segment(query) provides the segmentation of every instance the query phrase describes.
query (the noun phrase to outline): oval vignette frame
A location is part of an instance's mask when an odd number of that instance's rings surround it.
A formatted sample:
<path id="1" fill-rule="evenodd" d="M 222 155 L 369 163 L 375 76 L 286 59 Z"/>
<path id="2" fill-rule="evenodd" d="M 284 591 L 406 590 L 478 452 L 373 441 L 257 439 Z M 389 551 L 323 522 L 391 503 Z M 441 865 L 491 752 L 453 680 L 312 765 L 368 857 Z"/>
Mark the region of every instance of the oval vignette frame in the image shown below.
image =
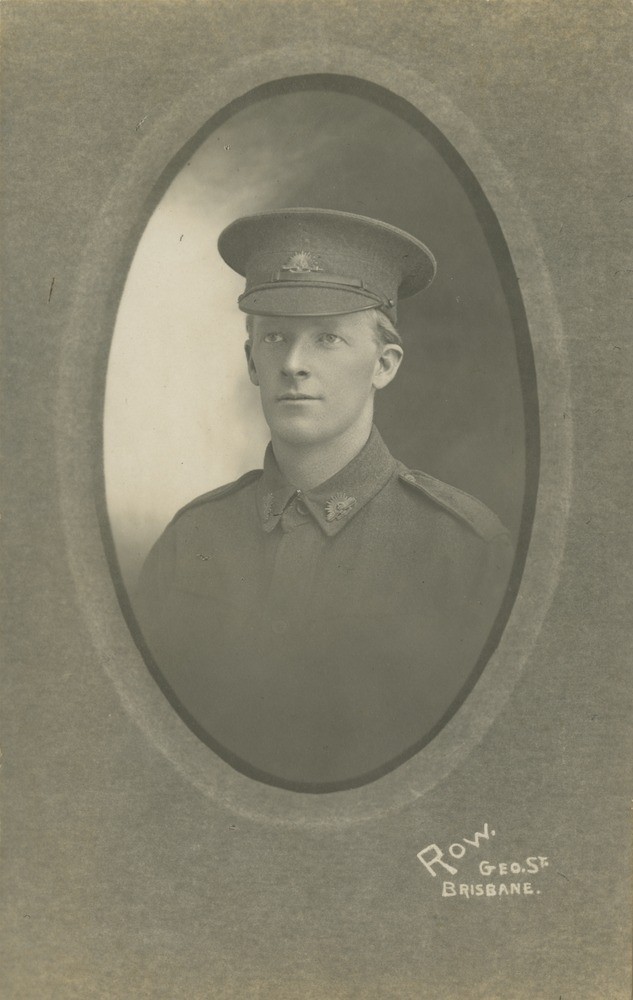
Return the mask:
<path id="1" fill-rule="evenodd" d="M 273 824 L 338 827 L 370 819 L 414 801 L 437 784 L 476 746 L 505 704 L 527 660 L 554 593 L 563 543 L 571 480 L 571 424 L 562 329 L 538 241 L 502 166 L 465 117 L 416 74 L 375 58 L 368 77 L 365 52 L 329 51 L 327 68 L 312 52 L 294 50 L 269 54 L 230 68 L 221 66 L 184 99 L 175 103 L 147 132 L 127 164 L 125 174 L 110 192 L 84 253 L 72 317 L 62 343 L 56 428 L 60 496 L 70 563 L 81 607 L 96 651 L 128 714 L 188 781 L 219 804 L 242 816 Z M 511 586 L 488 643 L 493 650 L 473 690 L 434 739 L 392 771 L 364 786 L 318 795 L 281 789 L 237 772 L 192 733 L 170 705 L 147 668 L 120 610 L 129 608 L 121 580 L 117 581 L 118 600 L 105 550 L 114 558 L 105 504 L 102 453 L 102 421 L 105 374 L 118 305 L 129 266 L 146 223 L 180 164 L 221 121 L 265 89 L 294 86 L 344 90 L 374 100 L 410 121 L 424 122 L 465 167 L 462 183 L 469 178 L 485 202 L 512 267 L 519 302 L 508 300 L 516 336 L 518 326 L 516 308 L 525 308 L 523 343 L 516 343 L 528 432 L 542 425 L 539 486 L 536 492 L 538 452 L 535 441 L 528 447 L 523 522 Z M 507 297 L 509 284 L 499 270 Z"/>

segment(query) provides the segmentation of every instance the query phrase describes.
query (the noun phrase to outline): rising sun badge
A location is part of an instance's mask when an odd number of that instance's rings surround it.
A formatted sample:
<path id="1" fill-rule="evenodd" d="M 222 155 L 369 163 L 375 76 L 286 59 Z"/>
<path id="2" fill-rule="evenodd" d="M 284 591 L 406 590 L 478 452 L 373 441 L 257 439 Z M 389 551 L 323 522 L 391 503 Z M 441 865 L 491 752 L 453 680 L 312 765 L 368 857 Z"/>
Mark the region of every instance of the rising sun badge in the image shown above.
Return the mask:
<path id="1" fill-rule="evenodd" d="M 281 270 L 293 273 L 305 273 L 313 271 L 321 271 L 322 269 L 314 256 L 308 251 L 300 251 L 292 254 L 286 263 L 282 266 Z"/>
<path id="2" fill-rule="evenodd" d="M 328 499 L 325 505 L 326 519 L 329 522 L 339 519 L 348 514 L 357 502 L 355 498 L 342 493 L 337 493 Z"/>

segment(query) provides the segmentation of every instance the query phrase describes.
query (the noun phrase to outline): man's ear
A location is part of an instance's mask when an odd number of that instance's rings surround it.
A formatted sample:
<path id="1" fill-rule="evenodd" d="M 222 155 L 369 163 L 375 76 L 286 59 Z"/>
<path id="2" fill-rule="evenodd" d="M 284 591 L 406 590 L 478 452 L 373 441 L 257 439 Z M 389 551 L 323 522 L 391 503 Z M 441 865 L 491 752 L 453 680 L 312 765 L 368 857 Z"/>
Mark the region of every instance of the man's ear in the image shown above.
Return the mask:
<path id="1" fill-rule="evenodd" d="M 395 376 L 402 361 L 404 352 L 400 345 L 388 343 L 383 346 L 377 360 L 373 381 L 373 384 L 376 389 L 381 389 L 390 383 Z"/>
<path id="2" fill-rule="evenodd" d="M 254 385 L 258 386 L 259 382 L 255 366 L 252 355 L 252 342 L 248 339 L 244 345 L 247 362 L 248 371 L 250 380 Z"/>

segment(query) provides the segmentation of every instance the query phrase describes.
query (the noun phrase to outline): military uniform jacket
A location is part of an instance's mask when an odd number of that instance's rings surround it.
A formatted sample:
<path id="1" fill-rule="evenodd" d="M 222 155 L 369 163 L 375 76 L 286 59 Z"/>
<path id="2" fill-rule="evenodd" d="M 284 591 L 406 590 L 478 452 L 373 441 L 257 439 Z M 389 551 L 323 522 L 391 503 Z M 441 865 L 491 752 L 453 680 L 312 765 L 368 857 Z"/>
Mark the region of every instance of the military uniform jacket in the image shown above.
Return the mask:
<path id="1" fill-rule="evenodd" d="M 284 480 L 269 445 L 263 468 L 195 500 L 178 513 L 154 547 L 145 563 L 135 606 L 142 634 L 176 707 L 194 730 L 236 768 L 281 786 L 318 791 L 361 784 L 389 770 L 424 744 L 453 710 L 468 685 L 501 603 L 508 581 L 512 552 L 508 536 L 497 517 L 477 500 L 421 472 L 410 471 L 392 457 L 375 427 L 364 449 L 343 469 L 323 485 L 302 494 Z"/>

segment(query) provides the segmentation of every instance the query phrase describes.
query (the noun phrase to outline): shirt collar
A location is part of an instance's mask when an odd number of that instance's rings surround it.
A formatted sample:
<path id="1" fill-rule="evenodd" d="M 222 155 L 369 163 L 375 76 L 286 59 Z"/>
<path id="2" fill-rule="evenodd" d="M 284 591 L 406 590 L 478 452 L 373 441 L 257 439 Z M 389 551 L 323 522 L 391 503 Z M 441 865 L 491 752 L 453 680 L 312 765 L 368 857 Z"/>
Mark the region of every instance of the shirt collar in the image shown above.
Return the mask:
<path id="1" fill-rule="evenodd" d="M 301 501 L 326 534 L 332 536 L 342 529 L 384 486 L 397 468 L 397 463 L 388 450 L 375 425 L 366 444 L 350 463 L 325 482 L 310 490 L 301 493 Z M 258 507 L 262 525 L 265 531 L 273 531 L 288 503 L 299 491 L 283 477 L 274 455 L 271 443 L 265 453 L 263 474 L 258 484 L 257 493 Z"/>

